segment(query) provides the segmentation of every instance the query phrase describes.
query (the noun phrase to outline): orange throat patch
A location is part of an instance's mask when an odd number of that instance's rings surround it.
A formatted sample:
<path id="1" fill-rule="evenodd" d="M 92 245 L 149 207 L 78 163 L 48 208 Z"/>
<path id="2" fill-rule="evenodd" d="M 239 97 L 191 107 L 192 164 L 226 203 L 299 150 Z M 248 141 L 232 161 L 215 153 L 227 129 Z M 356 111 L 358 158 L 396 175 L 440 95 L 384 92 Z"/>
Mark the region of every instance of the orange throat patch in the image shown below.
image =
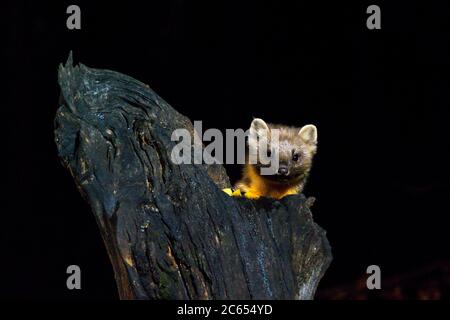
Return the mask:
<path id="1" fill-rule="evenodd" d="M 263 196 L 278 199 L 280 199 L 288 195 L 298 194 L 299 189 L 298 185 L 275 183 L 271 182 L 265 179 L 258 174 L 253 166 L 247 165 L 244 170 L 244 174 L 245 180 L 249 181 L 249 185 L 242 184 L 238 184 L 238 188 L 245 192 L 245 196 L 249 198 L 258 198 Z"/>

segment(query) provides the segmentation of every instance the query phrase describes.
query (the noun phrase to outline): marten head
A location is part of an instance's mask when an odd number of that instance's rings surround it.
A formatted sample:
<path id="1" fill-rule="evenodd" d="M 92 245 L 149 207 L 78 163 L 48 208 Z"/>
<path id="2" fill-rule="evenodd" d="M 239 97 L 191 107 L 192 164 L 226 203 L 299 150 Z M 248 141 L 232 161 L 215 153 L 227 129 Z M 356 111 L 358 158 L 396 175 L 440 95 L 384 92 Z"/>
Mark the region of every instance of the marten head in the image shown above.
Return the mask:
<path id="1" fill-rule="evenodd" d="M 312 160 L 317 148 L 317 128 L 313 125 L 309 124 L 299 128 L 273 124 L 267 124 L 264 120 L 256 118 L 252 122 L 250 128 L 250 133 L 248 142 L 250 147 L 254 146 L 254 150 L 258 150 L 261 145 L 261 139 L 268 147 L 263 150 L 267 150 L 267 157 L 275 160 L 274 153 L 278 152 L 278 163 L 277 170 L 268 175 L 261 174 L 261 168 L 270 166 L 267 164 L 262 164 L 258 157 L 257 163 L 247 164 L 254 168 L 256 173 L 269 182 L 283 184 L 298 184 L 305 180 L 312 165 Z M 277 130 L 278 136 L 278 143 L 276 143 L 276 135 L 275 130 Z"/>

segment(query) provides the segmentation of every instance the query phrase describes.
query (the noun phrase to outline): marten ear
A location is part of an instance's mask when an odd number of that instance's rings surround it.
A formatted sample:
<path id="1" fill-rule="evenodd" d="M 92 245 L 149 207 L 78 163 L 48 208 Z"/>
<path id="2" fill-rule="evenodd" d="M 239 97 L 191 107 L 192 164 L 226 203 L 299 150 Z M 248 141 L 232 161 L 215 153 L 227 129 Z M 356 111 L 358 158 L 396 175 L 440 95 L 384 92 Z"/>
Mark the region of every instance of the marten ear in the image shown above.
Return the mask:
<path id="1" fill-rule="evenodd" d="M 256 134 L 256 136 L 269 138 L 268 137 L 270 136 L 270 130 L 266 122 L 259 118 L 255 118 L 252 122 L 250 128 L 250 134 Z"/>
<path id="2" fill-rule="evenodd" d="M 300 139 L 305 143 L 308 144 L 313 145 L 317 143 L 318 134 L 317 133 L 317 129 L 314 125 L 310 124 L 309 124 L 302 127 L 299 132 Z"/>

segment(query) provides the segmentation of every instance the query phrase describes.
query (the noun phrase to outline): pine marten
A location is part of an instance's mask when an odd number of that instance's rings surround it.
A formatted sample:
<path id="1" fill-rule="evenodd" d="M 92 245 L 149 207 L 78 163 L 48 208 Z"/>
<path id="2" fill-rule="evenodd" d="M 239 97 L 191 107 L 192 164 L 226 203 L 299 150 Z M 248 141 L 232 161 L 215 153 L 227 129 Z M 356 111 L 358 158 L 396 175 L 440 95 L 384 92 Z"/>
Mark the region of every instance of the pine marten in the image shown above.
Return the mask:
<path id="1" fill-rule="evenodd" d="M 302 192 L 312 165 L 313 157 L 317 149 L 317 129 L 313 124 L 306 125 L 301 128 L 272 124 L 267 124 L 261 119 L 254 119 L 251 124 L 250 129 L 250 135 L 254 134 L 259 137 L 263 136 L 267 137 L 267 152 L 269 158 L 272 151 L 271 141 L 271 130 L 278 129 L 279 137 L 279 145 L 278 149 L 279 159 L 278 171 L 274 174 L 270 175 L 261 175 L 260 169 L 265 166 L 258 161 L 254 164 L 249 163 L 247 156 L 242 179 L 236 183 L 235 187 L 248 198 L 270 197 L 271 198 L 280 199 L 287 195 L 297 194 Z M 248 146 L 250 147 L 252 143 L 258 145 L 255 140 L 249 139 Z"/>

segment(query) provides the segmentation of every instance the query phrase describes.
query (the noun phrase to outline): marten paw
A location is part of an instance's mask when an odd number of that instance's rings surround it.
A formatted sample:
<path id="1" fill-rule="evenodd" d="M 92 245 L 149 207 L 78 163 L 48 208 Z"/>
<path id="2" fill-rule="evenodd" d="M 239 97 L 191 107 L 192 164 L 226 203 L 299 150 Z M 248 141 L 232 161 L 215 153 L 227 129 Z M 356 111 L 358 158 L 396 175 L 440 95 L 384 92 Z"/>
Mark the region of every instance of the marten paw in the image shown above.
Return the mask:
<path id="1" fill-rule="evenodd" d="M 221 190 L 230 196 L 242 196 L 241 190 L 240 189 L 225 188 Z"/>
<path id="2" fill-rule="evenodd" d="M 241 197 L 243 196 L 249 199 L 256 199 L 260 198 L 260 194 L 255 193 L 250 191 L 244 192 L 239 189 L 226 188 L 221 190 L 230 196 Z"/>

